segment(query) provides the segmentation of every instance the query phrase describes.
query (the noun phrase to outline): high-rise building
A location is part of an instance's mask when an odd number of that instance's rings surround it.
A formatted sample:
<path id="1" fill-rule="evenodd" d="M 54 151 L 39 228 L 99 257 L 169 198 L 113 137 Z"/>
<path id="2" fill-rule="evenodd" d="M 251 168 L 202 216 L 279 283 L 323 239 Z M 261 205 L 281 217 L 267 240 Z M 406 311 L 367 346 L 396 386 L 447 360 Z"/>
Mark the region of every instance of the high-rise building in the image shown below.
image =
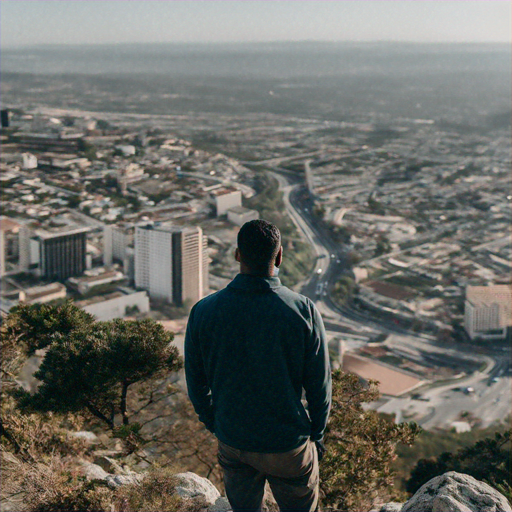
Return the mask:
<path id="1" fill-rule="evenodd" d="M 195 303 L 208 293 L 208 270 L 207 241 L 199 227 L 180 228 L 157 225 L 149 225 L 135 228 L 135 284 L 137 288 L 147 290 L 152 298 L 164 300 L 181 306 L 184 302 Z"/>
<path id="2" fill-rule="evenodd" d="M 507 330 L 512 324 L 512 285 L 494 285 L 492 286 L 468 286 L 466 290 L 465 313 L 464 323 L 466 331 L 471 339 L 495 340 L 505 338 Z"/>
<path id="3" fill-rule="evenodd" d="M 41 278 L 61 281 L 73 276 L 77 276 L 82 274 L 86 268 L 86 234 L 90 229 L 86 227 L 81 228 L 58 230 L 54 231 L 38 230 L 35 233 L 35 237 L 30 241 L 35 244 L 35 248 L 38 253 L 39 273 Z"/>
<path id="4" fill-rule="evenodd" d="M 22 225 L 12 219 L 4 216 L 0 216 L 0 277 L 3 276 L 10 271 L 12 272 L 17 270 L 15 266 L 11 264 L 8 264 L 8 260 L 13 260 L 17 254 L 19 259 L 19 238 Z"/>
<path id="5" fill-rule="evenodd" d="M 133 227 L 125 225 L 120 226 L 114 225 L 107 225 L 104 229 L 104 255 L 103 259 L 104 265 L 108 266 L 112 265 L 113 262 L 124 263 L 127 256 L 127 249 L 133 242 Z"/>

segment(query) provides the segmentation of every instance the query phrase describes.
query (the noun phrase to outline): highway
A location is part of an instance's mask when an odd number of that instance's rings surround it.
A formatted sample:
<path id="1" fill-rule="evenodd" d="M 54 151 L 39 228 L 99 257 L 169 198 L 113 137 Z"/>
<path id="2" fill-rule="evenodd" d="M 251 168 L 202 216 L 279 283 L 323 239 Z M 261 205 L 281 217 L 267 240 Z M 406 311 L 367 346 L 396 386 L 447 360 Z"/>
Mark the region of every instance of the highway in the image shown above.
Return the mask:
<path id="1" fill-rule="evenodd" d="M 473 363 L 478 362 L 483 368 L 441 385 L 434 383 L 426 384 L 411 396 L 420 395 L 422 400 L 409 396 L 393 398 L 377 405 L 379 411 L 393 413 L 403 420 L 416 421 L 426 429 L 451 427 L 452 422 L 467 419 L 481 426 L 488 426 L 497 421 L 503 421 L 512 411 L 512 396 L 510 389 L 512 381 L 511 354 L 510 348 L 503 349 L 464 347 L 454 344 L 436 345 L 434 337 L 427 334 L 412 334 L 404 328 L 385 320 L 371 318 L 371 314 L 357 311 L 352 308 L 339 306 L 330 299 L 332 286 L 341 275 L 348 272 L 345 253 L 342 247 L 334 245 L 328 233 L 324 233 L 312 215 L 313 202 L 304 192 L 304 185 L 290 183 L 288 178 L 277 172 L 268 171 L 278 182 L 287 211 L 302 236 L 313 248 L 316 258 L 312 276 L 299 286 L 300 292 L 313 300 L 322 314 L 328 333 L 335 336 L 348 331 L 355 332 L 368 341 L 379 333 L 394 334 L 388 338 L 390 348 L 397 352 L 412 354 L 420 361 L 426 354 L 456 358 Z M 475 391 L 464 392 L 469 388 Z M 363 341 L 353 345 L 361 345 Z M 349 342 L 347 348 L 352 348 Z"/>

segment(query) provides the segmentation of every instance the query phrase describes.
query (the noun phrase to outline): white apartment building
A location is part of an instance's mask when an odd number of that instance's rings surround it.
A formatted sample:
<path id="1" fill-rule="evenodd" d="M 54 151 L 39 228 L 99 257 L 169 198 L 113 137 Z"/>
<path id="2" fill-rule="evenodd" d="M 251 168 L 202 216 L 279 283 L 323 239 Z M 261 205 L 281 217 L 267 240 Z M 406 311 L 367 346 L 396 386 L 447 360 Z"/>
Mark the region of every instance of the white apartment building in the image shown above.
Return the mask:
<path id="1" fill-rule="evenodd" d="M 465 317 L 464 322 L 466 331 L 471 339 L 480 338 L 484 340 L 495 340 L 504 338 L 507 330 L 512 324 L 512 285 L 493 285 L 491 286 L 468 286 L 466 290 L 465 313 Z"/>
<path id="2" fill-rule="evenodd" d="M 241 191 L 233 188 L 223 187 L 213 190 L 211 193 L 211 197 L 215 205 L 216 211 L 216 216 L 220 216 L 226 214 L 229 209 L 236 207 L 240 207 L 242 203 L 242 195 Z"/>
<path id="3" fill-rule="evenodd" d="M 163 300 L 180 305 L 186 302 L 194 303 L 204 297 L 208 290 L 208 268 L 207 243 L 200 227 L 181 228 L 158 225 L 151 225 L 135 228 L 135 287 L 148 291 L 151 298 Z"/>
<path id="4" fill-rule="evenodd" d="M 111 266 L 114 261 L 124 264 L 127 254 L 127 249 L 133 242 L 133 228 L 129 226 L 106 225 L 104 229 L 104 252 L 103 261 L 105 266 Z"/>

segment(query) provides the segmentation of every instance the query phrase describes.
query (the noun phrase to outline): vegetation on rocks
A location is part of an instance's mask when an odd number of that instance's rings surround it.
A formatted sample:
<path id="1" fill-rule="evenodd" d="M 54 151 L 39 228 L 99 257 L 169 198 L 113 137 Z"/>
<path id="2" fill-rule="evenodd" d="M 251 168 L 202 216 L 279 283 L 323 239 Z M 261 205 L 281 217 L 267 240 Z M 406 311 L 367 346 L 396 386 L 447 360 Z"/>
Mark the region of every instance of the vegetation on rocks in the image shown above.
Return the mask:
<path id="1" fill-rule="evenodd" d="M 420 459 L 413 469 L 405 487 L 409 493 L 414 493 L 424 484 L 431 479 L 450 471 L 454 471 L 470 475 L 479 480 L 487 483 L 506 496 L 509 502 L 512 498 L 512 487 L 511 430 L 502 433 L 496 432 L 493 438 L 487 438 L 478 441 L 472 445 L 461 449 L 454 453 L 444 452 L 436 458 Z"/>
<path id="2" fill-rule="evenodd" d="M 363 409 L 363 404 L 377 400 L 379 395 L 376 381 L 370 381 L 367 387 L 363 386 L 356 375 L 345 373 L 337 369 L 333 374 L 333 394 L 332 409 L 325 436 L 327 451 L 320 465 L 320 478 L 323 504 L 335 510 L 361 511 L 370 509 L 377 502 L 391 501 L 399 497 L 393 487 L 394 472 L 392 468 L 396 445 L 400 443 L 411 444 L 420 431 L 419 427 L 413 423 L 394 424 L 373 411 Z"/>

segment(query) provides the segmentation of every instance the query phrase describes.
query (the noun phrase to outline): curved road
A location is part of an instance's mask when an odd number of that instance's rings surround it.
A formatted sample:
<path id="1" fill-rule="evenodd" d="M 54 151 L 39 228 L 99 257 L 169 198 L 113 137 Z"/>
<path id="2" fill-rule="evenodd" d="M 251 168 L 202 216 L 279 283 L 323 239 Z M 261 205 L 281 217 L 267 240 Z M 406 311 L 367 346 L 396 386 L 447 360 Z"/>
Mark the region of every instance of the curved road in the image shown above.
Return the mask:
<path id="1" fill-rule="evenodd" d="M 397 413 L 397 417 L 415 419 L 425 428 L 450 427 L 452 422 L 458 420 L 464 411 L 481 418 L 484 425 L 503 419 L 506 409 L 510 410 L 511 401 L 510 392 L 506 392 L 511 377 L 506 377 L 498 381 L 492 381 L 496 369 L 501 365 L 500 358 L 493 354 L 463 353 L 458 346 L 452 344 L 441 347 L 434 344 L 433 336 L 412 334 L 403 328 L 384 322 L 374 320 L 361 313 L 346 307 L 341 308 L 330 299 L 328 288 L 344 270 L 344 253 L 339 247 L 333 247 L 331 241 L 323 237 L 310 218 L 309 208 L 299 204 L 296 197 L 300 186 L 291 184 L 287 178 L 275 172 L 268 171 L 278 181 L 286 208 L 292 220 L 306 241 L 310 243 L 317 257 L 313 274 L 309 280 L 302 284 L 301 292 L 315 301 L 325 320 L 326 329 L 341 332 L 347 327 L 369 336 L 381 333 L 402 335 L 393 339 L 392 344 L 398 350 L 425 352 L 442 354 L 486 362 L 486 369 L 467 375 L 456 381 L 440 385 L 434 383 L 422 387 L 423 400 L 415 400 L 410 397 L 393 398 L 377 409 L 386 412 Z M 470 387 L 476 389 L 473 393 L 465 394 L 461 390 Z"/>

